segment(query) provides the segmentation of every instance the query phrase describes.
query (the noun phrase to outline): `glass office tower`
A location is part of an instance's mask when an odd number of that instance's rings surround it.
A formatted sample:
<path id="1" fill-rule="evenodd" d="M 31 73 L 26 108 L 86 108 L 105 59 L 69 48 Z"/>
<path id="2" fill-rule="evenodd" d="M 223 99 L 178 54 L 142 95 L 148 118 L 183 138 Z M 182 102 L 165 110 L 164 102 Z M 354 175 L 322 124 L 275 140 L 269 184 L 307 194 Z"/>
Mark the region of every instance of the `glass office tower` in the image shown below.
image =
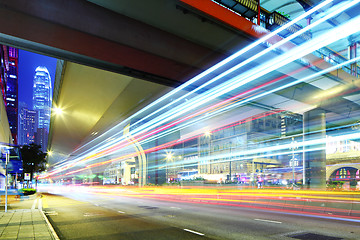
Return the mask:
<path id="1" fill-rule="evenodd" d="M 52 93 L 51 78 L 49 72 L 47 68 L 42 66 L 38 66 L 35 71 L 33 89 L 33 109 L 38 112 L 38 128 L 45 128 L 48 132 L 50 121 L 50 115 L 52 100 Z"/>

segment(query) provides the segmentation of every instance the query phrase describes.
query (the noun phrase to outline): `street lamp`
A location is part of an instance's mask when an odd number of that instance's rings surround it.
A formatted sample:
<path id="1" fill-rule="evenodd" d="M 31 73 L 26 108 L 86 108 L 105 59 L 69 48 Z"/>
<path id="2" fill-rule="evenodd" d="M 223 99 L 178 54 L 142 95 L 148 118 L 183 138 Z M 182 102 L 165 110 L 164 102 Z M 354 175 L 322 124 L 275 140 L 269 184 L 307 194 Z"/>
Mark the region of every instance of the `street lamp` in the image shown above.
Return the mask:
<path id="1" fill-rule="evenodd" d="M 57 115 L 61 115 L 63 113 L 63 109 L 59 107 L 54 107 L 53 110 L 54 114 Z"/>
<path id="2" fill-rule="evenodd" d="M 47 153 L 48 156 L 52 156 L 53 153 L 52 150 L 49 150 Z"/>
<path id="3" fill-rule="evenodd" d="M 210 130 L 206 130 L 204 134 L 205 137 L 210 137 L 212 133 Z"/>
<path id="4" fill-rule="evenodd" d="M 170 161 L 173 159 L 173 154 L 171 152 L 167 152 L 166 154 L 166 158 L 169 162 Z"/>
<path id="5" fill-rule="evenodd" d="M 209 142 L 208 143 L 208 164 L 205 164 L 210 166 L 209 167 L 209 171 L 206 171 L 206 174 L 209 174 L 207 173 L 211 174 L 211 162 L 210 158 L 211 152 L 211 134 L 212 134 L 211 130 L 206 130 L 204 133 L 205 138 L 207 138 Z M 206 169 L 208 169 L 207 166 L 206 167 Z"/>
<path id="6" fill-rule="evenodd" d="M 168 168 L 168 163 L 173 161 L 174 160 L 174 156 L 172 152 L 166 152 L 166 176 L 167 180 L 169 177 L 169 173 L 170 175 Z"/>

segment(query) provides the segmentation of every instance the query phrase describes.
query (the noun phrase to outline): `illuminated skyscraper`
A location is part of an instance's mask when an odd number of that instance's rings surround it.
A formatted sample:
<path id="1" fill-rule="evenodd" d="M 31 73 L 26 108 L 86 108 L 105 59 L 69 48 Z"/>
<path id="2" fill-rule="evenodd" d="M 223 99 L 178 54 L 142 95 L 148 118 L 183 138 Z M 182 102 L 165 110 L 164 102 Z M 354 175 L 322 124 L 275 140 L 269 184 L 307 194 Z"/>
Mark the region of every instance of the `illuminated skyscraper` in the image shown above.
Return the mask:
<path id="1" fill-rule="evenodd" d="M 52 99 L 52 93 L 51 78 L 49 72 L 47 68 L 43 66 L 38 66 L 35 71 L 33 89 L 33 110 L 37 112 L 38 118 L 38 124 L 37 129 L 35 135 L 35 143 L 42 146 L 42 152 L 46 152 L 49 127 L 50 123 L 50 118 Z"/>
<path id="2" fill-rule="evenodd" d="M 47 68 L 42 66 L 38 66 L 35 71 L 33 89 L 33 110 L 38 111 L 38 128 L 44 128 L 48 132 L 50 121 L 50 115 L 52 100 L 52 93 L 51 78 L 49 72 Z"/>
<path id="3" fill-rule="evenodd" d="M 17 144 L 17 136 L 18 114 L 18 49 L 10 47 L 4 45 L 0 45 L 1 70 L 0 83 L 0 89 L 3 96 L 9 123 L 9 125 L 12 136 L 13 143 Z"/>

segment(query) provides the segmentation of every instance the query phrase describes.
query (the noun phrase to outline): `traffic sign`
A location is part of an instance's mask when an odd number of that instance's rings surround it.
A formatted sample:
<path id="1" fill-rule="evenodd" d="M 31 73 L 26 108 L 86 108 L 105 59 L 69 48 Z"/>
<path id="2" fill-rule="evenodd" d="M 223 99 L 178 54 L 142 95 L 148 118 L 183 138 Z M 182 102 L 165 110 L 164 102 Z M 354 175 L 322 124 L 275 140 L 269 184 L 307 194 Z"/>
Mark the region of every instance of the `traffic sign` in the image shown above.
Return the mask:
<path id="1" fill-rule="evenodd" d="M 30 180 L 30 173 L 24 173 L 24 180 Z"/>

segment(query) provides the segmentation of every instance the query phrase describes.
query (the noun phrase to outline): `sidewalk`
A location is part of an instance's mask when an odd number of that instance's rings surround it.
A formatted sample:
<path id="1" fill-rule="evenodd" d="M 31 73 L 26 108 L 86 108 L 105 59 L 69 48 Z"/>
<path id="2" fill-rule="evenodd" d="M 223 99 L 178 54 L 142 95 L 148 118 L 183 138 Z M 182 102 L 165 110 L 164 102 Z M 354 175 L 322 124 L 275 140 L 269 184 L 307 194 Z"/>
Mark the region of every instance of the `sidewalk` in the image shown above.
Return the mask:
<path id="1" fill-rule="evenodd" d="M 1 206 L 0 211 L 0 239 L 34 239 L 38 240 L 53 239 L 53 240 L 58 239 L 56 235 L 55 237 L 52 232 L 53 230 L 46 217 L 41 210 L 37 209 L 20 209 L 25 208 L 24 201 L 28 201 L 29 205 L 34 198 L 29 199 L 21 201 L 11 204 L 10 209 L 6 214 L 4 211 L 4 206 Z"/>

